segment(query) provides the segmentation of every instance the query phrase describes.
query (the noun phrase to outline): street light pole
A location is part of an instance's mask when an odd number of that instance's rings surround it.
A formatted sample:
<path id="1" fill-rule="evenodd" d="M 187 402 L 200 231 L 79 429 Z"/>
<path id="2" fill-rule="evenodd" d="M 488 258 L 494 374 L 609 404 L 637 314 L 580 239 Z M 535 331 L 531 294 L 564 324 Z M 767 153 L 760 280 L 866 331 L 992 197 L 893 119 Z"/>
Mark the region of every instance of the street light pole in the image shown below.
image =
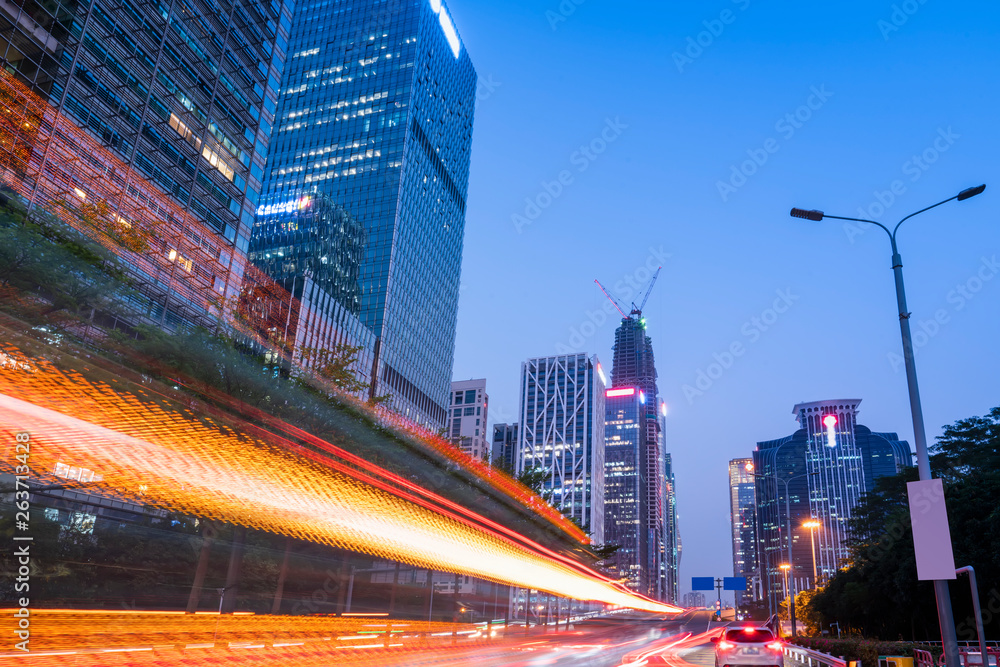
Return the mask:
<path id="1" fill-rule="evenodd" d="M 820 474 L 817 472 L 811 472 L 793 476 L 786 479 L 778 478 L 775 470 L 775 478 L 776 482 L 782 482 L 785 488 L 786 522 L 787 537 L 788 545 L 787 549 L 788 555 L 788 569 L 786 572 L 786 595 L 789 591 L 787 574 L 792 572 L 791 581 L 794 589 L 794 574 L 792 570 L 793 566 L 791 520 L 789 482 L 794 480 Z M 789 610 L 791 622 L 792 635 L 795 636 L 797 631 L 797 627 L 795 615 L 795 595 L 793 591 L 789 597 Z M 767 477 L 767 475 L 754 473 L 754 477 Z M 775 467 L 777 464 L 777 458 L 775 455 Z"/>
<path id="2" fill-rule="evenodd" d="M 789 606 L 790 618 L 794 620 L 793 605 L 794 597 L 790 595 L 789 586 L 789 574 L 792 568 L 791 563 L 779 565 L 779 567 L 784 573 L 784 590 L 786 597 L 789 601 Z M 796 634 L 793 626 L 792 637 Z"/>
<path id="3" fill-rule="evenodd" d="M 818 579 L 815 548 L 815 529 L 821 526 L 820 522 L 814 519 L 811 519 L 802 525 L 810 529 L 810 530 L 813 572 L 813 588 L 816 588 L 818 584 Z"/>
<path id="4" fill-rule="evenodd" d="M 883 229 L 889 237 L 892 250 L 892 267 L 894 274 L 897 302 L 915 444 L 919 476 L 920 480 L 932 480 L 923 418 L 916 373 L 910 323 L 910 313 L 907 309 L 902 271 L 902 261 L 897 246 L 896 235 L 901 224 L 912 217 L 953 200 L 962 201 L 983 193 L 986 186 L 982 185 L 963 190 L 959 194 L 913 213 L 900 220 L 892 231 L 880 223 L 871 220 L 827 215 L 821 211 L 793 208 L 789 214 L 794 217 L 817 221 L 827 218 L 874 224 Z M 934 584 L 939 622 L 947 667 L 960 667 L 956 632 L 947 580 L 934 580 Z"/>

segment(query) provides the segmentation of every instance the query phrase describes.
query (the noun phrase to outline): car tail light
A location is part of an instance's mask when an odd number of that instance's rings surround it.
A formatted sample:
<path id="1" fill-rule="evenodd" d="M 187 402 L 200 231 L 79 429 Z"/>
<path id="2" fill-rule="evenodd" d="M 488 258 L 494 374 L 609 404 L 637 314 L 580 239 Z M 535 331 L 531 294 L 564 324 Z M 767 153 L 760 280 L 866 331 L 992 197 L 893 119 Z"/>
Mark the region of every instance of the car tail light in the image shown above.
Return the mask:
<path id="1" fill-rule="evenodd" d="M 731 643 L 724 640 L 719 641 L 717 645 L 719 649 L 725 650 L 729 650 L 734 648 L 734 644 Z"/>
<path id="2" fill-rule="evenodd" d="M 783 646 L 781 642 L 773 642 L 768 644 L 767 643 L 767 648 L 778 651 L 783 650 Z"/>

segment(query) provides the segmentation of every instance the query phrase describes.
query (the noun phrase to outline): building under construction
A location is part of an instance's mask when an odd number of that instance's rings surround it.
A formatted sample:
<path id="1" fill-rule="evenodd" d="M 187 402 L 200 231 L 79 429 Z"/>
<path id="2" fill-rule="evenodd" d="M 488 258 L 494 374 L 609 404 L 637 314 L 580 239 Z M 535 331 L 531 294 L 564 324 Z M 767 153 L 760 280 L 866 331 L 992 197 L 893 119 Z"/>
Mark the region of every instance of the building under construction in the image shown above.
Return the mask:
<path id="1" fill-rule="evenodd" d="M 642 310 L 660 270 L 652 278 L 640 305 L 633 304 L 629 312 L 601 287 L 623 317 L 615 335 L 611 388 L 607 390 L 605 435 L 605 534 L 607 544 L 617 544 L 619 548 L 612 560 L 612 566 L 631 588 L 647 596 L 662 600 L 674 600 L 677 594 L 676 577 L 678 552 L 672 470 L 668 473 L 669 456 L 666 452 L 661 419 L 665 413 L 665 405 L 658 398 L 657 376 L 651 339 L 646 333 L 646 323 Z"/>

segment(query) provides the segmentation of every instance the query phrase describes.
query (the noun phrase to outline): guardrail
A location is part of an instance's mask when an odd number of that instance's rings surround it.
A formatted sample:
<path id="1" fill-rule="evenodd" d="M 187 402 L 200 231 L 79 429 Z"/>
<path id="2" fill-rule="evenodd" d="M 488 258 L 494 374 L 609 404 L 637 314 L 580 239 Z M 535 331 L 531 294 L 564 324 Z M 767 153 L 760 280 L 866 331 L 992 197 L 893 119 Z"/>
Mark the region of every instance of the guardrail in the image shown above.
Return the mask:
<path id="1" fill-rule="evenodd" d="M 783 650 L 784 654 L 803 665 L 810 667 L 848 667 L 848 662 L 842 658 L 823 653 L 815 650 L 793 645 L 786 644 Z"/>
<path id="2" fill-rule="evenodd" d="M 917 649 L 913 650 L 915 667 L 936 667 L 933 655 L 928 651 Z"/>
<path id="3" fill-rule="evenodd" d="M 962 667 L 996 667 L 1000 662 L 1000 648 L 995 648 L 997 642 L 988 642 L 987 653 L 987 665 L 984 665 L 978 647 L 968 646 L 960 646 L 958 651 Z M 914 667 L 938 667 L 945 664 L 945 659 L 942 653 L 936 661 L 933 653 L 925 650 L 914 649 Z M 931 645 L 935 642 L 926 642 Z"/>

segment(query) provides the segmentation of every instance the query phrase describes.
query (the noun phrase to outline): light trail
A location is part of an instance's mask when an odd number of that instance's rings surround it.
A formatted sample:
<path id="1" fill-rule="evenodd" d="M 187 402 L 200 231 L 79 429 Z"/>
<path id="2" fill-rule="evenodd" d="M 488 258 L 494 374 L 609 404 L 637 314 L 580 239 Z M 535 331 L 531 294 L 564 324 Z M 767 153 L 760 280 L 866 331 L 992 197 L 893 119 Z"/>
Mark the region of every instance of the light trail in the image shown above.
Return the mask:
<path id="1" fill-rule="evenodd" d="M 52 472 L 58 463 L 92 470 L 103 476 L 103 483 L 123 497 L 171 510 L 404 562 L 414 566 L 469 575 L 575 599 L 590 600 L 657 613 L 679 613 L 681 609 L 633 594 L 599 573 L 555 554 L 543 552 L 513 539 L 507 531 L 481 525 L 414 494 L 405 494 L 361 472 L 260 433 L 250 434 L 200 418 L 189 410 L 174 410 L 103 383 L 91 382 L 78 372 L 60 371 L 44 360 L 27 359 L 31 372 L 15 367 L 0 368 L 0 428 L 9 434 L 5 441 L 12 442 L 14 432 L 25 430 L 32 432 L 32 468 Z M 24 358 L 18 351 L 8 347 L 8 355 Z"/>

